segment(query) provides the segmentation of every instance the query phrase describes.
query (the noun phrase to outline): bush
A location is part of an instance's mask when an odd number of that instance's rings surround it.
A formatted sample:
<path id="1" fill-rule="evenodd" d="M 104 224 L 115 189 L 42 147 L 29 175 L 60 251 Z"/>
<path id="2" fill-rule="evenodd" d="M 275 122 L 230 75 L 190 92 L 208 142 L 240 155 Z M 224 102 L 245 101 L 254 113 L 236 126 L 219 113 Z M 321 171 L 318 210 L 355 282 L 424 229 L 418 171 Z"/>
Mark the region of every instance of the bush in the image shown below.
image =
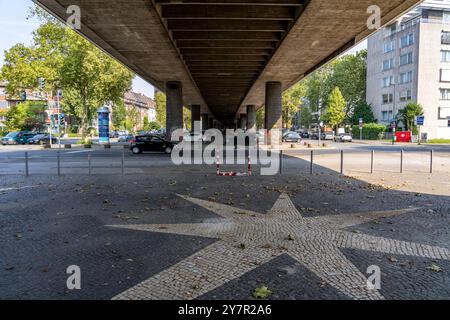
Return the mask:
<path id="1" fill-rule="evenodd" d="M 380 124 L 374 123 L 370 123 L 368 124 L 364 124 L 362 132 L 363 139 L 366 140 L 378 140 L 381 135 L 382 134 L 387 131 L 387 130 L 386 126 Z M 359 133 L 360 131 L 359 126 L 353 126 L 352 130 L 354 137 L 355 138 L 359 138 Z"/>

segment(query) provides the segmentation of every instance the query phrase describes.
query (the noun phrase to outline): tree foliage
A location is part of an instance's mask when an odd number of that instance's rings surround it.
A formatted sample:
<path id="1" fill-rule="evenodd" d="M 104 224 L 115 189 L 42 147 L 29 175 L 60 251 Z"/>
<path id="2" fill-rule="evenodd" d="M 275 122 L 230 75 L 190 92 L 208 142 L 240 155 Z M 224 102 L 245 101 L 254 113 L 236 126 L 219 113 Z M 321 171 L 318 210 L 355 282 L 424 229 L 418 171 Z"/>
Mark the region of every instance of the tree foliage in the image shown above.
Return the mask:
<path id="1" fill-rule="evenodd" d="M 424 112 L 423 108 L 420 104 L 416 103 L 410 103 L 406 105 L 404 109 L 400 110 L 397 116 L 405 125 L 406 126 L 406 130 L 411 131 L 415 130 L 414 129 L 415 118 L 424 114 Z"/>
<path id="2" fill-rule="evenodd" d="M 372 106 L 365 101 L 362 101 L 358 102 L 354 110 L 351 122 L 351 124 L 355 125 L 359 125 L 359 119 L 361 118 L 363 119 L 363 123 L 367 124 L 376 122 L 372 109 Z"/>
<path id="3" fill-rule="evenodd" d="M 339 88 L 337 86 L 331 93 L 328 99 L 327 110 L 322 119 L 333 128 L 337 128 L 339 126 L 344 122 L 346 114 L 345 113 L 346 102 Z"/>
<path id="4" fill-rule="evenodd" d="M 282 111 L 283 127 L 291 128 L 292 124 L 292 120 L 297 113 L 300 109 L 303 103 L 304 99 L 303 99 L 306 92 L 306 86 L 304 82 L 300 82 L 295 85 L 286 91 L 284 93 L 282 97 Z"/>
<path id="5" fill-rule="evenodd" d="M 19 104 L 10 108 L 5 114 L 6 119 L 5 123 L 7 131 L 41 131 L 45 126 L 46 121 L 45 117 L 45 113 L 46 105 L 41 102 L 28 101 Z"/>
<path id="6" fill-rule="evenodd" d="M 162 127 L 166 127 L 166 96 L 163 92 L 159 91 L 155 91 L 155 96 L 156 122 Z"/>
<path id="7" fill-rule="evenodd" d="M 7 90 L 8 95 L 17 95 L 19 90 L 25 88 L 38 89 L 38 78 L 46 78 L 46 91 L 54 94 L 57 88 L 63 88 L 64 98 L 62 104 L 63 111 L 76 119 L 83 135 L 95 116 L 98 108 L 106 104 L 119 107 L 124 94 L 130 88 L 133 75 L 129 70 L 72 30 L 49 16 L 36 7 L 32 13 L 43 21 L 38 29 L 33 32 L 33 41 L 29 47 L 19 43 L 5 53 L 5 63 L 1 70 L 1 79 L 8 81 Z"/>

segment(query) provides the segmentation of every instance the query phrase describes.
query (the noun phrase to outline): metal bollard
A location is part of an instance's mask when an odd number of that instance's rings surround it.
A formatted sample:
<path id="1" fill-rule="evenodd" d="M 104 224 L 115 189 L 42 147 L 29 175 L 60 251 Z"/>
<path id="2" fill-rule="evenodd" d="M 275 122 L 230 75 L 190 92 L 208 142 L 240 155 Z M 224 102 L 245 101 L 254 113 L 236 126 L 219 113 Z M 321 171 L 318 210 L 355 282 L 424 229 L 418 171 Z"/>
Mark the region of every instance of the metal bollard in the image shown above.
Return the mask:
<path id="1" fill-rule="evenodd" d="M 121 171 L 123 177 L 125 173 L 125 152 L 123 148 L 122 152 L 121 167 Z"/>
<path id="2" fill-rule="evenodd" d="M 58 176 L 61 176 L 60 159 L 60 151 L 57 151 L 57 170 Z"/>
<path id="3" fill-rule="evenodd" d="M 400 173 L 403 173 L 404 169 L 403 161 L 404 159 L 404 150 L 401 150 L 401 154 L 400 165 Z"/>
<path id="4" fill-rule="evenodd" d="M 279 152 L 279 174 L 282 175 L 283 173 L 283 152 L 281 149 Z"/>
<path id="5" fill-rule="evenodd" d="M 25 174 L 27 178 L 29 175 L 29 163 L 28 152 L 25 152 Z"/>
<path id="6" fill-rule="evenodd" d="M 341 150 L 341 157 L 340 170 L 340 174 L 344 174 L 344 150 Z"/>
<path id="7" fill-rule="evenodd" d="M 373 149 L 371 152 L 371 174 L 375 173 L 374 172 L 374 158 L 375 152 Z"/>
<path id="8" fill-rule="evenodd" d="M 91 155 L 92 154 L 88 153 L 88 174 L 90 175 L 92 174 L 91 159 Z"/>
<path id="9" fill-rule="evenodd" d="M 314 172 L 314 163 L 313 165 L 314 159 L 314 152 L 315 151 L 311 150 L 310 168 L 310 174 L 312 175 Z"/>
<path id="10" fill-rule="evenodd" d="M 430 152 L 430 174 L 434 173 L 433 172 L 433 160 L 434 152 L 432 149 Z"/>

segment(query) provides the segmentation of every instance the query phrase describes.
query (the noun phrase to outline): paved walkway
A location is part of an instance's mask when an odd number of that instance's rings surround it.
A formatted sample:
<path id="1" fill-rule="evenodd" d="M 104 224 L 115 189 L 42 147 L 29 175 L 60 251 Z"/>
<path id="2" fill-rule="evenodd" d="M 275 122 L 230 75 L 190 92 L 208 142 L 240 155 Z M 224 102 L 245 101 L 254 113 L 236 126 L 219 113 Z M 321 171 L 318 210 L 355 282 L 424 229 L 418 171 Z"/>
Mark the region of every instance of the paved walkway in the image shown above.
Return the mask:
<path id="1" fill-rule="evenodd" d="M 196 173 L 185 170 L 184 174 L 173 174 L 173 167 L 161 167 L 150 176 L 104 176 L 24 177 L 1 176 L 0 192 L 0 298 L 47 299 L 254 299 L 252 293 L 256 287 L 267 286 L 271 293 L 268 299 L 450 299 L 450 205 L 448 189 L 435 183 L 440 195 L 421 193 L 418 186 L 424 180 L 425 174 L 410 176 L 410 190 L 402 190 L 339 175 L 325 168 L 315 175 L 295 175 L 241 178 L 217 177 L 207 168 L 202 167 Z M 66 268 L 72 264 L 81 268 L 81 290 L 68 290 Z M 366 280 L 375 266 L 381 270 L 381 286 L 379 290 L 368 289 Z M 391 178 L 401 180 L 403 176 L 392 173 Z"/>

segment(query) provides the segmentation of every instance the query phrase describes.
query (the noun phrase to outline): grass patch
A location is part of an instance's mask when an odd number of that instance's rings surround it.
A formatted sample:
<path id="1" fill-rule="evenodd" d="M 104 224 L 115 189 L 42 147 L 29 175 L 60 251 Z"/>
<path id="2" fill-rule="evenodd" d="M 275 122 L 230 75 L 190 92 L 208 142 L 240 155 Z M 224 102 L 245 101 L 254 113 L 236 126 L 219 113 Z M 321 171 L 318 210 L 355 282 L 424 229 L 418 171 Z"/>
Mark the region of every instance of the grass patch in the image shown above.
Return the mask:
<path id="1" fill-rule="evenodd" d="M 428 141 L 429 144 L 450 144 L 450 139 L 433 139 Z"/>

